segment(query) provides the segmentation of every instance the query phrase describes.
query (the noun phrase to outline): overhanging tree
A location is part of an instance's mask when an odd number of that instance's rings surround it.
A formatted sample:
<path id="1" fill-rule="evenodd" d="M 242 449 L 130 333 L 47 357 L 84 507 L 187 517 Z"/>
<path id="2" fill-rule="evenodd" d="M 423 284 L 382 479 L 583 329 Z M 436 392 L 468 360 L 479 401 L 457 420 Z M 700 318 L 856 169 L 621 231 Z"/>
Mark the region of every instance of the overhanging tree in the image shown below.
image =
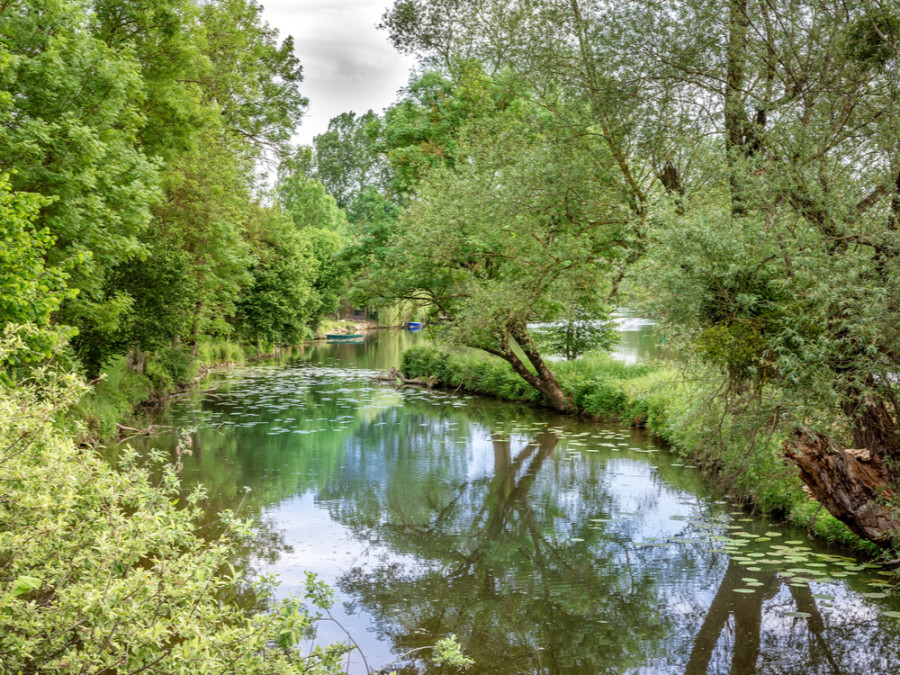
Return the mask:
<path id="1" fill-rule="evenodd" d="M 425 175 L 381 264 L 373 267 L 364 283 L 370 295 L 385 301 L 404 299 L 430 305 L 435 315 L 450 320 L 444 335 L 454 343 L 480 349 L 506 360 L 517 374 L 542 393 L 551 407 L 568 413 L 575 408 L 540 353 L 528 328 L 528 322 L 553 319 L 577 297 L 587 302 L 606 296 L 612 286 L 615 261 L 623 256 L 634 236 L 628 206 L 621 203 L 609 174 L 611 161 L 602 143 L 558 133 L 549 116 L 524 98 L 467 126 L 456 141 L 458 161 L 452 166 L 440 167 Z"/>
<path id="2" fill-rule="evenodd" d="M 509 67 L 539 84 L 540 100 L 564 122 L 545 94 L 553 84 L 585 103 L 589 115 L 573 118 L 571 127 L 602 136 L 616 161 L 617 181 L 633 210 L 647 219 L 654 275 L 645 280 L 660 299 L 659 311 L 692 338 L 684 345 L 721 368 L 732 392 L 776 429 L 793 435 L 784 448 L 816 498 L 858 534 L 888 546 L 900 527 L 896 496 L 900 488 L 896 371 L 900 368 L 897 265 L 900 200 L 900 109 L 897 105 L 900 20 L 895 6 L 882 0 L 730 1 L 723 5 L 699 0 L 611 3 L 594 0 L 520 0 L 514 1 L 398 0 L 383 21 L 396 45 L 451 70 L 460 55 L 477 56 L 493 68 Z M 667 204 L 652 201 L 657 190 L 668 194 Z"/>

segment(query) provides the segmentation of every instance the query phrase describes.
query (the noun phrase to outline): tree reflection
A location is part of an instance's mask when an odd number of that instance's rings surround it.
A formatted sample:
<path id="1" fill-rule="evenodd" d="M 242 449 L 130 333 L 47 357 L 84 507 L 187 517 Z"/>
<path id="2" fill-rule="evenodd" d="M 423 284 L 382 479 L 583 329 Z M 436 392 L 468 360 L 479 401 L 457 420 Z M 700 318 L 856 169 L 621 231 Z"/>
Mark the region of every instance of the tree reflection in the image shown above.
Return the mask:
<path id="1" fill-rule="evenodd" d="M 602 526 L 592 530 L 586 508 L 564 514 L 555 496 L 534 489 L 545 464 L 557 448 L 558 436 L 544 431 L 517 450 L 507 437 L 492 435 L 493 465 L 490 477 L 462 482 L 440 500 L 411 495 L 417 486 L 404 484 L 405 498 L 431 507 L 411 520 L 409 511 L 398 510 L 398 500 L 387 497 L 381 504 L 389 511 L 379 517 L 381 533 L 392 547 L 414 551 L 427 563 L 412 565 L 395 564 L 373 570 L 355 568 L 343 576 L 338 585 L 375 615 L 378 630 L 401 653 L 432 644 L 435 636 L 455 632 L 481 673 L 617 673 L 643 662 L 664 631 L 655 609 L 657 598 L 654 583 L 636 569 L 636 583 L 624 583 L 620 570 L 625 561 L 622 546 L 605 537 Z M 598 484 L 586 480 L 579 498 L 584 505 L 605 501 L 589 491 Z M 575 537 L 560 539 L 561 519 L 570 519 Z M 432 672 L 427 665 L 409 661 L 402 672 Z"/>
<path id="2" fill-rule="evenodd" d="M 761 584 L 751 593 L 743 594 L 736 591 L 747 587 L 742 578 L 748 578 L 749 573 L 731 559 L 724 577 L 712 602 L 697 636 L 684 675 L 706 675 L 719 637 L 731 617 L 734 616 L 734 648 L 729 672 L 735 675 L 746 675 L 756 672 L 756 663 L 759 655 L 763 602 L 774 595 L 780 584 L 773 571 L 752 574 Z M 724 672 L 718 669 L 714 672 Z"/>
<path id="3" fill-rule="evenodd" d="M 725 574 L 697 635 L 685 671 L 685 675 L 705 675 L 710 672 L 719 673 L 729 672 L 733 675 L 748 675 L 760 672 L 759 660 L 761 648 L 763 618 L 766 611 L 765 604 L 786 587 L 795 610 L 807 615 L 797 620 L 804 622 L 808 631 L 810 659 L 803 667 L 803 672 L 823 672 L 840 675 L 845 673 L 834 655 L 825 634 L 826 624 L 808 585 L 787 584 L 772 570 L 749 572 L 731 559 Z M 713 661 L 713 656 L 722 634 L 732 619 L 734 624 L 729 646 L 723 658 L 730 661 L 729 667 Z M 738 590 L 748 588 L 746 581 L 750 577 L 760 584 L 753 593 L 742 593 Z M 783 615 L 786 607 L 768 607 L 769 612 Z M 813 663 L 823 666 L 813 671 Z"/>
<path id="4" fill-rule="evenodd" d="M 576 420 L 479 399 L 464 400 L 436 392 L 383 389 L 358 376 L 337 379 L 328 367 L 310 366 L 294 370 L 258 369 L 201 403 L 185 401 L 176 423 L 197 428 L 193 456 L 184 461 L 185 488 L 200 480 L 210 489 L 203 530 L 215 537 L 217 513 L 242 503 L 241 514 L 259 519 L 257 535 L 236 562 L 242 567 L 272 563 L 299 540 L 286 541 L 279 518 L 302 518 L 309 512 L 291 508 L 279 517 L 278 506 L 301 494 L 338 524 L 324 534 L 359 538 L 359 566 L 339 579 L 352 615 L 357 605 L 367 613 L 358 624 L 364 631 L 371 615 L 377 635 L 399 653 L 433 644 L 436 637 L 456 632 L 481 673 L 803 673 L 892 673 L 899 628 L 846 588 L 841 615 L 818 609 L 810 588 L 791 588 L 765 570 L 753 572 L 725 560 L 707 536 L 718 527 L 708 518 L 671 514 L 697 488 L 698 478 L 657 457 L 651 466 L 635 456 L 573 451 L 585 427 Z M 697 586 L 725 573 L 710 606 L 698 607 Z M 410 657 L 401 672 L 429 672 L 430 665 Z M 563 448 L 555 431 L 526 432 L 549 424 L 568 433 Z M 751 575 L 759 585 L 753 594 L 734 592 Z M 783 613 L 795 609 L 811 616 L 786 619 Z M 172 450 L 170 436 L 152 445 Z"/>

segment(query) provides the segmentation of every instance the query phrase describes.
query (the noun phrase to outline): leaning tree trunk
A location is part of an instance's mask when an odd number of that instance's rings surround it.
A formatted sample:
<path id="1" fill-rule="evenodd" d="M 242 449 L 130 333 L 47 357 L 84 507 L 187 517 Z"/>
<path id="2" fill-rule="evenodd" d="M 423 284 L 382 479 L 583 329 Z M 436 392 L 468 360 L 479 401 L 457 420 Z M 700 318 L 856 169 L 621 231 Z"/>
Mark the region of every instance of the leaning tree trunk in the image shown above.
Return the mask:
<path id="1" fill-rule="evenodd" d="M 862 407 L 862 411 L 854 416 L 854 449 L 845 449 L 824 435 L 799 431 L 784 444 L 785 456 L 799 467 L 802 479 L 815 499 L 856 534 L 885 548 L 896 546 L 900 537 L 900 511 L 897 504 L 898 490 L 900 486 L 900 441 L 894 421 L 884 404 L 869 400 Z"/>
<path id="2" fill-rule="evenodd" d="M 576 408 L 571 398 L 562 388 L 552 370 L 546 365 L 524 323 L 517 323 L 508 327 L 508 333 L 500 342 L 500 347 L 480 347 L 485 351 L 506 360 L 516 374 L 542 394 L 550 407 L 562 413 L 574 413 Z M 509 344 L 509 337 L 516 341 L 533 368 L 533 371 L 522 361 Z"/>

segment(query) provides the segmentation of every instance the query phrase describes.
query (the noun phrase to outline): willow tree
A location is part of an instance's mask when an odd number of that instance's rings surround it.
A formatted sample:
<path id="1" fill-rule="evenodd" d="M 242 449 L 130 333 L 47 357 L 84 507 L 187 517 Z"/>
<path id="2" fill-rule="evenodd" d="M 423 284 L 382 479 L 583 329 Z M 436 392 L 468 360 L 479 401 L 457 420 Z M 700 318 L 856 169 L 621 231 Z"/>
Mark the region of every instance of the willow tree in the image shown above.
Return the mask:
<path id="1" fill-rule="evenodd" d="M 625 199 L 648 220 L 652 274 L 643 281 L 660 300 L 657 310 L 687 338 L 685 348 L 717 367 L 739 407 L 717 402 L 729 414 L 754 409 L 762 427 L 782 432 L 785 452 L 817 499 L 858 534 L 887 546 L 897 534 L 900 451 L 896 374 L 900 365 L 900 324 L 897 320 L 900 203 L 900 108 L 897 104 L 900 16 L 895 3 L 878 0 L 677 0 L 607 3 L 596 0 L 398 0 L 383 21 L 396 45 L 450 69 L 458 55 L 476 56 L 496 68 L 510 67 L 536 83 L 535 92 L 560 121 L 602 137 L 616 163 L 614 175 Z M 585 104 L 586 115 L 567 119 L 542 94 L 558 87 Z M 654 188 L 669 197 L 654 202 Z"/>
<path id="2" fill-rule="evenodd" d="M 528 328 L 529 321 L 552 320 L 573 304 L 589 308 L 599 305 L 610 290 L 615 262 L 623 256 L 632 235 L 628 207 L 622 203 L 609 176 L 610 157 L 602 144 L 590 138 L 576 138 L 556 127 L 549 115 L 523 97 L 499 109 L 493 109 L 466 125 L 455 141 L 456 162 L 426 172 L 381 263 L 373 268 L 365 282 L 373 296 L 387 301 L 405 299 L 430 306 L 435 316 L 448 320 L 443 334 L 453 343 L 479 349 L 506 360 L 516 373 L 542 394 L 551 406 L 562 411 L 573 411 L 573 405 L 539 351 Z"/>
<path id="3" fill-rule="evenodd" d="M 768 422 L 788 435 L 783 450 L 815 497 L 860 536 L 889 546 L 900 528 L 895 495 L 900 483 L 896 371 L 900 368 L 900 323 L 897 318 L 900 205 L 900 119 L 897 40 L 900 16 L 886 4 L 816 0 L 760 3 L 732 0 L 720 14 L 701 2 L 669 2 L 664 12 L 644 12 L 638 24 L 648 30 L 632 47 L 648 78 L 660 81 L 716 143 L 698 143 L 694 164 L 675 167 L 706 189 L 685 191 L 660 240 L 659 258 L 664 261 L 658 287 L 672 317 L 693 331 L 695 349 L 703 358 L 721 367 L 731 386 L 748 401 L 768 402 Z M 699 30 L 666 43 L 654 42 L 676 25 L 693 25 Z"/>

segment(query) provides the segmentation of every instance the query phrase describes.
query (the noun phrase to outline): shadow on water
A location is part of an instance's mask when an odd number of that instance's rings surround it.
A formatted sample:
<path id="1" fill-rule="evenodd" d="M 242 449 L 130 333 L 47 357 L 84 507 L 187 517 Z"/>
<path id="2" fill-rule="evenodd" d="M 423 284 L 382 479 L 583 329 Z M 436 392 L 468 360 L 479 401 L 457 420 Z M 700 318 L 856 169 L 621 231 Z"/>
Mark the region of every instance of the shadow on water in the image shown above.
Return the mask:
<path id="1" fill-rule="evenodd" d="M 376 334 L 362 344 L 316 344 L 290 363 L 261 365 L 222 374 L 215 395 L 177 401 L 167 413 L 173 425 L 196 428 L 193 457 L 186 458 L 184 472 L 188 485 L 201 480 L 209 491 L 208 518 L 243 501 L 242 512 L 258 521 L 258 538 L 245 550 L 242 564 L 281 575 L 284 594 L 301 591 L 307 569 L 337 588 L 335 618 L 354 635 L 371 664 L 384 665 L 401 656 L 397 667 L 402 673 L 437 672 L 418 650 L 451 632 L 457 634 L 479 673 L 773 673 L 892 673 L 900 655 L 899 605 L 884 589 L 886 577 L 846 555 L 806 541 L 803 534 L 746 516 L 708 492 L 701 478 L 636 431 L 586 422 L 520 406 L 437 391 L 391 388 L 371 380 L 375 372 L 397 364 L 403 348 L 417 338 L 399 331 Z M 337 625 L 321 624 L 318 641 L 346 639 Z M 353 657 L 350 672 L 364 673 L 361 659 Z"/>

